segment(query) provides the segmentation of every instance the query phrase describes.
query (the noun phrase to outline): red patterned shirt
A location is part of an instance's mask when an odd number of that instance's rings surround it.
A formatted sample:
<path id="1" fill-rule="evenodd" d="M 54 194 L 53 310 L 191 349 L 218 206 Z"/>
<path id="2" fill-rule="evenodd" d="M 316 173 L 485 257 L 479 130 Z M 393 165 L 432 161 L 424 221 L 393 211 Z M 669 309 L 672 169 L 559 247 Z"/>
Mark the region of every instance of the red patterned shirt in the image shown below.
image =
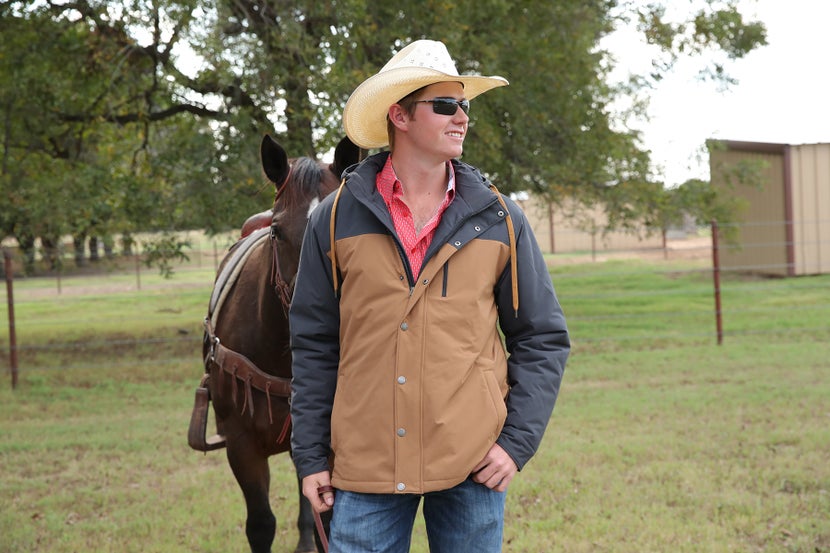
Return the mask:
<path id="1" fill-rule="evenodd" d="M 455 193 L 454 171 L 451 163 L 447 161 L 447 170 L 448 178 L 446 194 L 442 202 L 435 213 L 418 233 L 415 228 L 413 217 L 408 205 L 402 199 L 403 190 L 392 165 L 392 155 L 387 158 L 386 164 L 376 177 L 376 186 L 384 200 L 391 215 L 397 233 L 408 257 L 412 272 L 415 277 L 419 275 L 426 251 L 434 236 L 437 227 L 446 208 L 453 200 Z"/>

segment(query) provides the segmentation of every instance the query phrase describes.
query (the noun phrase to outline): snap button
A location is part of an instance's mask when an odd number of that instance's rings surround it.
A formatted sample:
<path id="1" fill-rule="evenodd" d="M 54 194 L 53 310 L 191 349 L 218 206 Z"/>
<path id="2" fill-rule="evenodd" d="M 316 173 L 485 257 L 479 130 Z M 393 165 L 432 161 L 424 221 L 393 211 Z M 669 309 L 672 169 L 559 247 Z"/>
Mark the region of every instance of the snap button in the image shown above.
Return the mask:
<path id="1" fill-rule="evenodd" d="M 406 430 L 403 428 L 399 428 L 396 433 L 400 437 L 404 437 L 406 434 Z"/>
<path id="2" fill-rule="evenodd" d="M 400 384 L 405 384 L 406 382 L 406 377 L 404 376 L 400 376 L 397 378 L 397 382 Z"/>
<path id="3" fill-rule="evenodd" d="M 425 285 L 427 285 L 429 281 L 429 279 L 425 279 L 421 282 Z"/>
<path id="4" fill-rule="evenodd" d="M 454 245 L 457 247 L 460 247 L 461 246 L 461 242 L 460 241 L 456 241 L 455 243 L 454 241 Z"/>
<path id="5" fill-rule="evenodd" d="M 499 210 L 498 213 L 499 216 L 502 217 L 506 214 L 505 213 L 503 210 Z"/>
<path id="6" fill-rule="evenodd" d="M 475 231 L 479 232 L 481 231 L 481 227 L 477 225 L 474 227 Z"/>
<path id="7" fill-rule="evenodd" d="M 403 322 L 400 326 L 400 328 L 404 331 L 408 330 L 408 324 L 405 322 Z"/>
<path id="8" fill-rule="evenodd" d="M 399 491 L 404 491 L 406 487 L 404 483 L 401 482 L 396 485 L 396 489 Z"/>

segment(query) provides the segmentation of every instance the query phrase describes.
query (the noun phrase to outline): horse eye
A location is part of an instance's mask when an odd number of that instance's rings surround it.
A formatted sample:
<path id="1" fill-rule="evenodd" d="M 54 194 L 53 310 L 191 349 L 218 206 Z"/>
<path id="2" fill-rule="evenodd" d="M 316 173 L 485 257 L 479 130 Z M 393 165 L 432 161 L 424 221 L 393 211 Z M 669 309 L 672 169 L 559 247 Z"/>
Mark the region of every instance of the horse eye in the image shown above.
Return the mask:
<path id="1" fill-rule="evenodd" d="M 274 223 L 271 227 L 271 237 L 277 240 L 284 240 L 284 234 L 282 229 L 280 225 Z"/>

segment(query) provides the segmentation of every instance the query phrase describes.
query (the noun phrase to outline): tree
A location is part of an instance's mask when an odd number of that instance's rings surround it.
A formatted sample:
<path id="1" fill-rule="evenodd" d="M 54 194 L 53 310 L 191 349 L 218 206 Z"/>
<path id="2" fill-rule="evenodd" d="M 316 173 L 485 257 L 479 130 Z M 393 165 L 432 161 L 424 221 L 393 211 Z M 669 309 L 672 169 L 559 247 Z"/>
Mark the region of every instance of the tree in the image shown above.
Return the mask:
<path id="1" fill-rule="evenodd" d="M 224 196 L 220 173 L 216 172 L 222 146 L 211 137 L 222 131 L 191 115 L 210 115 L 220 120 L 222 114 L 202 108 L 196 103 L 179 103 L 170 79 L 159 69 L 170 65 L 170 49 L 176 38 L 163 43 L 160 19 L 165 7 L 154 4 L 154 11 L 138 11 L 122 18 L 126 5 L 80 2 L 56 5 L 51 3 L 29 6 L 14 2 L 0 7 L 3 55 L 0 59 L 1 109 L 5 121 L 0 186 L 12 201 L 0 219 L 4 236 L 15 236 L 26 252 L 27 271 L 33 270 L 35 238 L 40 237 L 53 268 L 60 268 L 61 235 L 73 234 L 78 264 L 84 262 L 83 248 L 87 237 L 161 228 L 193 228 L 192 210 L 183 209 L 189 182 L 208 183 L 207 188 Z M 268 196 L 253 193 L 235 217 L 241 221 Z M 131 34 L 146 28 L 148 13 L 153 40 L 151 47 L 142 47 Z M 253 146 L 246 161 L 249 167 L 256 167 L 256 150 Z"/>
<path id="2" fill-rule="evenodd" d="M 485 169 L 503 191 L 531 189 L 557 204 L 568 197 L 589 205 L 603 204 L 621 226 L 631 226 L 649 218 L 662 185 L 651 181 L 648 153 L 639 146 L 637 133 L 621 128 L 609 105 L 622 94 L 636 94 L 663 75 L 680 56 L 709 56 L 713 61 L 702 70 L 709 78 L 729 82 L 725 64 L 766 43 L 764 25 L 743 20 L 735 0 L 690 1 L 681 11 L 667 3 L 616 2 L 609 0 L 543 2 L 487 0 L 461 0 L 451 3 L 429 0 L 412 7 L 390 2 L 299 2 L 287 7 L 280 2 L 230 1 L 235 29 L 243 29 L 259 38 L 272 67 L 291 67 L 307 81 L 302 87 L 282 87 L 285 102 L 308 110 L 307 97 L 324 117 L 313 120 L 322 144 L 333 144 L 340 132 L 339 113 L 351 89 L 387 61 L 390 55 L 410 40 L 427 37 L 445 41 L 462 71 L 501 74 L 512 80 L 510 89 L 492 92 L 474 103 L 466 160 Z M 654 71 L 617 87 L 605 79 L 614 62 L 612 53 L 599 49 L 601 39 L 620 25 L 636 25 L 656 51 Z M 291 125 L 291 110 L 287 107 L 284 117 L 289 134 L 306 124 Z"/>
<path id="3" fill-rule="evenodd" d="M 15 208 L 0 216 L 3 231 L 24 241 L 43 232 L 81 235 L 166 227 L 227 229 L 268 204 L 272 190 L 259 186 L 255 145 L 264 133 L 276 129 L 290 153 L 315 156 L 329 151 L 343 134 L 339 116 L 351 90 L 385 63 L 394 51 L 413 39 L 427 37 L 445 41 L 462 72 L 500 74 L 512 81 L 509 89 L 493 91 L 474 102 L 466 160 L 485 169 L 502 191 L 531 190 L 558 204 L 567 199 L 606 207 L 614 224 L 624 227 L 657 221 L 662 185 L 650 178 L 648 153 L 640 146 L 637 133 L 625 128 L 612 106 L 621 95 L 636 93 L 656 80 L 682 55 L 713 61 L 703 69 L 708 77 L 728 82 L 726 64 L 766 42 L 763 24 L 743 20 L 735 0 L 691 0 L 687 3 L 580 0 L 550 2 L 489 0 L 425 1 L 412 6 L 386 0 L 299 0 L 291 3 L 274 0 L 119 0 L 76 0 L 68 2 L 45 1 L 40 3 L 13 1 L 0 6 L 4 56 L 0 61 L 0 106 L 5 122 L 1 186 L 12 193 Z M 654 71 L 619 85 L 607 82 L 614 56 L 601 48 L 601 39 L 621 25 L 635 25 L 656 49 Z M 47 210 L 31 203 L 35 197 L 65 198 L 67 208 L 42 231 L 36 226 Z"/>

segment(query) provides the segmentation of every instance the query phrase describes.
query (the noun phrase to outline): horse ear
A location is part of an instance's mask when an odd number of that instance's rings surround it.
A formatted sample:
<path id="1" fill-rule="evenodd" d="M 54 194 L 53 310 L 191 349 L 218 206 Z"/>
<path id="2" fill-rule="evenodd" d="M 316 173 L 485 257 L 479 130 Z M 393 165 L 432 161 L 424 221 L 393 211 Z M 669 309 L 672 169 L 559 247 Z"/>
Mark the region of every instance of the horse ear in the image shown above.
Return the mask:
<path id="1" fill-rule="evenodd" d="M 348 137 L 344 137 L 336 147 L 334 155 L 334 161 L 330 168 L 339 179 L 345 169 L 361 160 L 363 151 L 351 141 Z"/>
<path id="2" fill-rule="evenodd" d="M 276 186 L 282 185 L 288 175 L 289 169 L 289 163 L 287 154 L 280 144 L 273 139 L 269 134 L 265 134 L 261 142 L 260 151 L 261 162 L 263 170 L 267 178 Z"/>

